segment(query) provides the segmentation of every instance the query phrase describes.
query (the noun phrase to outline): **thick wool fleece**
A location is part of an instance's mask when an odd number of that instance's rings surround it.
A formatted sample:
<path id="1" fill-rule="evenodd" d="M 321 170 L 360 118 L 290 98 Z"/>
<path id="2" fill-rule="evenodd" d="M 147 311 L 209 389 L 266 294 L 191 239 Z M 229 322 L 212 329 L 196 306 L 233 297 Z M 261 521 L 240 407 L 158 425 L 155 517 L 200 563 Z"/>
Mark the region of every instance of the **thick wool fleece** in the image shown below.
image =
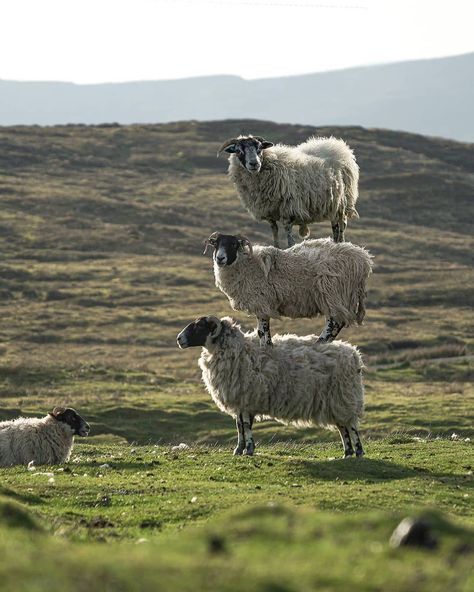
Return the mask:
<path id="1" fill-rule="evenodd" d="M 261 318 L 277 318 L 282 316 L 292 318 L 311 318 L 322 315 L 346 326 L 362 322 L 365 315 L 366 281 L 372 270 L 371 256 L 366 250 L 351 243 L 335 243 L 330 238 L 304 241 L 284 251 L 271 246 L 255 246 L 252 253 L 239 251 L 237 259 L 232 265 L 220 267 L 214 262 L 215 285 L 227 296 L 233 309 L 246 312 Z"/>
<path id="2" fill-rule="evenodd" d="M 222 329 L 215 341 L 203 348 L 199 362 L 203 380 L 213 400 L 222 411 L 234 417 L 244 412 L 262 419 L 271 418 L 283 423 L 299 425 L 319 424 L 324 426 L 349 425 L 357 426 L 363 412 L 364 392 L 362 378 L 363 363 L 357 348 L 345 342 L 318 343 L 315 335 L 300 337 L 293 335 L 274 336 L 272 348 L 261 348 L 256 333 L 244 334 L 231 318 L 224 318 L 222 322 Z"/>
<path id="3" fill-rule="evenodd" d="M 0 466 L 3 467 L 21 464 L 27 464 L 32 461 L 39 465 L 44 464 L 52 465 L 64 462 L 69 459 L 73 445 L 73 432 L 69 425 L 48 415 L 42 418 L 20 418 L 9 421 L 0 422 Z"/>
<path id="4" fill-rule="evenodd" d="M 358 196 L 359 169 L 352 151 L 344 141 L 333 137 L 327 138 L 318 138 L 314 137 L 297 146 L 278 144 L 262 151 L 262 165 L 259 173 L 251 173 L 241 166 L 235 154 L 229 157 L 229 175 L 237 190 L 242 203 L 253 217 L 258 220 L 285 220 L 304 227 L 308 223 L 326 220 L 338 220 L 345 215 L 349 218 L 358 216 L 355 206 Z"/>

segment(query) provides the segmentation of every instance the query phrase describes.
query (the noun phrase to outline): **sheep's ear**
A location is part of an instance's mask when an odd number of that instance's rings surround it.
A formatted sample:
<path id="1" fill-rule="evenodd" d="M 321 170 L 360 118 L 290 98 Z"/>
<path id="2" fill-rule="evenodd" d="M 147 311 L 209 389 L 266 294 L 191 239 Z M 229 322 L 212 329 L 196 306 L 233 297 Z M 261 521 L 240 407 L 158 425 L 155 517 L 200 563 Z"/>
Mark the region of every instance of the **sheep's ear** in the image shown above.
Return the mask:
<path id="1" fill-rule="evenodd" d="M 232 144 L 223 149 L 224 152 L 232 154 L 236 152 L 236 144 Z"/>
<path id="2" fill-rule="evenodd" d="M 270 270 L 272 266 L 272 259 L 270 255 L 266 253 L 262 253 L 260 258 L 261 260 L 265 276 L 267 278 L 269 274 Z"/>
<path id="3" fill-rule="evenodd" d="M 251 255 L 253 254 L 253 251 L 251 243 L 246 237 L 241 235 L 237 235 L 237 237 L 239 244 L 240 248 L 243 249 L 246 247 L 248 248 Z"/>
<path id="4" fill-rule="evenodd" d="M 49 414 L 56 418 L 61 416 L 65 413 L 66 409 L 63 407 L 55 407 Z"/>
<path id="5" fill-rule="evenodd" d="M 253 136 L 260 142 L 262 150 L 263 149 L 269 148 L 273 146 L 275 145 L 272 142 L 268 141 L 262 137 L 260 136 Z"/>

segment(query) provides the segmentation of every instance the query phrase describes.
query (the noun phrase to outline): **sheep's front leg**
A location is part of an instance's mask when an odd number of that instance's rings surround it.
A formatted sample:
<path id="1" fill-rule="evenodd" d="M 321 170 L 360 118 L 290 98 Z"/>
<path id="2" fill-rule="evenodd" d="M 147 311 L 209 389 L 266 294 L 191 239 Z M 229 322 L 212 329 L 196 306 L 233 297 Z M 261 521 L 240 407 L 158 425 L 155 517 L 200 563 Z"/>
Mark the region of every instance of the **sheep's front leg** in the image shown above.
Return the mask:
<path id="1" fill-rule="evenodd" d="M 324 342 L 329 343 L 333 341 L 338 335 L 344 326 L 344 324 L 340 324 L 335 321 L 331 316 L 327 321 L 325 327 L 318 338 L 318 342 Z"/>
<path id="2" fill-rule="evenodd" d="M 242 414 L 238 414 L 236 418 L 236 423 L 238 435 L 238 442 L 236 447 L 233 452 L 234 455 L 242 455 L 245 449 L 245 439 L 243 419 Z"/>
<path id="3" fill-rule="evenodd" d="M 246 412 L 241 414 L 243 425 L 244 434 L 245 442 L 245 447 L 244 454 L 251 456 L 254 454 L 255 448 L 255 443 L 253 438 L 252 428 L 254 417 Z"/>
<path id="4" fill-rule="evenodd" d="M 260 346 L 272 346 L 272 343 L 270 329 L 270 318 L 258 318 L 258 335 L 260 339 Z"/>
<path id="5" fill-rule="evenodd" d="M 295 245 L 296 243 L 295 239 L 293 235 L 292 230 L 293 225 L 291 222 L 287 222 L 285 223 L 284 224 L 284 228 L 287 236 L 288 248 L 289 248 Z"/>
<path id="6" fill-rule="evenodd" d="M 356 457 L 363 457 L 365 454 L 363 447 L 361 442 L 359 433 L 357 429 L 354 425 L 351 425 L 350 428 L 351 435 L 354 441 L 355 445 L 355 451 Z"/>
<path id="7" fill-rule="evenodd" d="M 277 221 L 271 220 L 268 222 L 270 223 L 273 235 L 273 239 L 274 245 L 276 248 L 280 248 L 279 243 L 279 233 Z"/>
<path id="8" fill-rule="evenodd" d="M 348 427 L 339 425 L 338 424 L 337 428 L 340 434 L 342 443 L 344 448 L 344 458 L 348 458 L 354 455 L 354 450 L 352 444 Z"/>

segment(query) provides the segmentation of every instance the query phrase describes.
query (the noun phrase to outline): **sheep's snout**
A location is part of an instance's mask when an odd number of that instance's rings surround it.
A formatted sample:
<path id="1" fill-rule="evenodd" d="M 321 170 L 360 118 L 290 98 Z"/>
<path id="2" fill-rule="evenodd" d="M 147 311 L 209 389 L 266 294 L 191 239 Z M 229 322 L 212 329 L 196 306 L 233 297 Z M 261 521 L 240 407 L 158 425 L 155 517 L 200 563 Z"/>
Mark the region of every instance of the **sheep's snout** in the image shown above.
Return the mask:
<path id="1" fill-rule="evenodd" d="M 261 167 L 261 163 L 257 161 L 255 162 L 248 162 L 246 165 L 247 170 L 251 173 L 257 173 L 260 171 Z"/>
<path id="2" fill-rule="evenodd" d="M 86 422 L 84 422 L 79 429 L 77 433 L 78 435 L 82 437 L 86 437 L 89 435 L 90 431 L 90 425 Z"/>
<path id="3" fill-rule="evenodd" d="M 227 263 L 227 254 L 225 249 L 221 247 L 215 252 L 215 261 L 218 266 L 221 267 L 225 266 Z"/>
<path id="4" fill-rule="evenodd" d="M 177 337 L 177 344 L 180 349 L 184 349 L 188 347 L 188 344 L 187 339 L 185 335 L 183 335 L 184 331 L 183 331 L 179 333 Z"/>

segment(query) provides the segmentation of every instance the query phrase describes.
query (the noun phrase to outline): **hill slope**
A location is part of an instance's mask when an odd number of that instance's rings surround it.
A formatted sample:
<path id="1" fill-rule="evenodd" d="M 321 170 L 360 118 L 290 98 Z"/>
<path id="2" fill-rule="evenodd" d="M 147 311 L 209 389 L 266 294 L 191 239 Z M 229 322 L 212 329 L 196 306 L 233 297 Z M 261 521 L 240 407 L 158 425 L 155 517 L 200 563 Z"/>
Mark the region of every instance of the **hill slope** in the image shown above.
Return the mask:
<path id="1" fill-rule="evenodd" d="M 1 300 L 0 391 L 4 417 L 17 414 L 19 408 L 32 410 L 65 400 L 87 410 L 97 432 L 112 432 L 133 440 L 148 440 L 159 424 L 159 438 L 218 438 L 232 434 L 232 424 L 213 410 L 200 384 L 195 350 L 178 351 L 174 339 L 180 329 L 199 314 L 230 314 L 227 300 L 214 286 L 210 259 L 201 255 L 203 240 L 213 231 L 242 232 L 255 242 L 271 242 L 269 225 L 254 222 L 244 210 L 226 176 L 226 161 L 215 159 L 216 147 L 226 138 L 245 130 L 294 144 L 315 133 L 343 136 L 355 150 L 361 169 L 360 220 L 349 224 L 347 239 L 366 246 L 375 254 L 376 268 L 370 284 L 366 325 L 344 331 L 343 337 L 361 347 L 370 370 L 368 388 L 372 434 L 384 433 L 389 409 L 391 428 L 467 431 L 469 420 L 461 410 L 467 399 L 472 371 L 464 354 L 472 338 L 473 172 L 474 146 L 407 134 L 357 128 L 312 128 L 246 120 L 145 126 L 65 127 L 21 127 L 0 129 L 0 290 Z M 319 332 L 323 321 L 316 319 L 310 322 L 281 320 L 274 323 L 274 331 Z M 313 225 L 312 236 L 329 236 L 330 224 Z M 465 397 L 453 396 L 438 404 L 446 389 Z M 237 315 L 249 329 L 254 320 Z"/>
<path id="2" fill-rule="evenodd" d="M 75 123 L 95 124 L 106 122 L 132 123 L 149 122 L 165 122 L 192 119 L 204 120 L 249 117 L 270 119 L 275 121 L 317 125 L 340 124 L 390 128 L 474 142 L 474 123 L 470 113 L 474 100 L 474 53 L 453 57 L 407 62 L 288 77 L 247 81 L 235 76 L 218 76 L 176 80 L 93 85 L 76 85 L 68 83 L 0 81 L 0 125 L 25 124 L 45 125 Z"/>

